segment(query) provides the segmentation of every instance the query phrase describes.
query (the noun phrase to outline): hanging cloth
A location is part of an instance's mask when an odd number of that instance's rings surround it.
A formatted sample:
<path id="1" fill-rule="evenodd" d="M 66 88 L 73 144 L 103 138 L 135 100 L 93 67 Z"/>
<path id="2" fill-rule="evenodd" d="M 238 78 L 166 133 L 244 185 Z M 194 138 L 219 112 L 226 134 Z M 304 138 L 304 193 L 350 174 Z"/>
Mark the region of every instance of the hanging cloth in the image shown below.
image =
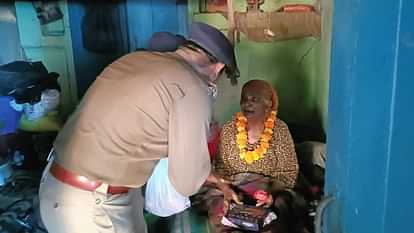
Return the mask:
<path id="1" fill-rule="evenodd" d="M 93 3 L 88 4 L 86 8 L 86 12 L 82 20 L 81 25 L 83 44 L 84 48 L 92 52 L 101 53 L 116 53 L 120 51 L 122 47 L 122 34 L 121 30 L 119 9 L 116 3 L 110 2 L 109 3 L 103 2 Z"/>

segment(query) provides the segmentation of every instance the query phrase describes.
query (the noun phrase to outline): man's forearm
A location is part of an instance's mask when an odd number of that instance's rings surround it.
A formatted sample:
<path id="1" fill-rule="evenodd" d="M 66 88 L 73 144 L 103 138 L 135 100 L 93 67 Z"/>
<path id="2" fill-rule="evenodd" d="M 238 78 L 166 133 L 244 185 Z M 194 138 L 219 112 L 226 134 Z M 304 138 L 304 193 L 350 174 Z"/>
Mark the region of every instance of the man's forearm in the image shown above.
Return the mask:
<path id="1" fill-rule="evenodd" d="M 212 184 L 218 184 L 219 180 L 219 179 L 215 173 L 213 172 L 211 172 L 208 177 L 207 176 L 206 182 Z"/>

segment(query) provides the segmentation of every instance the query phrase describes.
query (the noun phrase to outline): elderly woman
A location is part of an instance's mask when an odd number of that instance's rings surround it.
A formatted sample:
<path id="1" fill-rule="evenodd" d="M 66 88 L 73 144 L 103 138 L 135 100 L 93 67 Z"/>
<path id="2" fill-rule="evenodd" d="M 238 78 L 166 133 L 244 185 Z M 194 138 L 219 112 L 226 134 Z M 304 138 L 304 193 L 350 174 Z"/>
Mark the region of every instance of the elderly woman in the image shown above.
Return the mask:
<path id="1" fill-rule="evenodd" d="M 221 221 L 227 210 L 230 202 L 241 204 L 244 200 L 239 196 L 241 192 L 251 197 L 256 201 L 255 205 L 274 209 L 280 222 L 286 217 L 281 209 L 289 202 L 286 198 L 291 191 L 286 191 L 294 187 L 298 173 L 298 164 L 293 141 L 287 126 L 283 121 L 277 118 L 278 98 L 276 92 L 269 83 L 261 80 L 252 80 L 243 85 L 240 104 L 241 112 L 236 113 L 233 119 L 225 124 L 221 132 L 221 140 L 218 154 L 214 162 L 214 168 L 207 180 L 205 194 L 202 199 L 208 213 L 210 224 L 214 232 L 232 232 L 232 230 L 222 225 Z M 265 193 L 264 198 L 257 198 L 258 191 Z M 277 232 L 283 232 L 281 223 Z"/>

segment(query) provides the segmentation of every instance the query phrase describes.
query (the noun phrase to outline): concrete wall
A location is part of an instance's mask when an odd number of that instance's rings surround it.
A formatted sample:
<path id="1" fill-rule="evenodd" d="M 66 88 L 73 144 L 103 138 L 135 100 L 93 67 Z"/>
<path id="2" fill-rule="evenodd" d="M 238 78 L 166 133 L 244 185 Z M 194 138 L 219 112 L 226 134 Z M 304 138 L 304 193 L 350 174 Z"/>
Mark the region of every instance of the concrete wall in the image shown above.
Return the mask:
<path id="1" fill-rule="evenodd" d="M 23 50 L 20 44 L 20 40 L 18 32 L 14 3 L 11 1 L 5 1 L 0 4 L 0 31 L 2 35 L 0 38 L 1 51 L 0 56 L 0 64 L 5 64 L 17 60 L 23 60 L 24 56 Z"/>
<path id="2" fill-rule="evenodd" d="M 332 58 L 329 100 L 328 151 L 326 194 L 333 195 L 337 198 L 328 208 L 328 216 L 325 233 L 379 233 L 412 232 L 412 224 L 414 204 L 411 198 L 414 194 L 414 189 L 412 184 L 414 157 L 412 153 L 412 138 L 414 138 L 414 112 L 411 107 L 414 97 L 412 71 L 414 56 L 414 35 L 413 18 L 414 2 L 406 0 L 391 1 L 377 0 L 356 1 L 336 0 L 334 7 L 332 42 Z"/>
<path id="3" fill-rule="evenodd" d="M 272 83 L 279 93 L 280 101 L 279 117 L 289 123 L 310 126 L 324 129 L 327 115 L 327 104 L 329 69 L 329 38 L 330 32 L 329 21 L 325 21 L 322 38 L 306 38 L 294 40 L 265 43 L 252 42 L 242 37 L 240 42 L 236 44 L 236 53 L 241 73 L 238 86 L 231 86 L 228 80 L 222 79 L 219 83 L 219 95 L 215 107 L 215 117 L 222 123 L 231 118 L 232 114 L 239 110 L 240 89 L 246 81 L 256 78 L 267 80 Z M 219 28 L 227 34 L 227 20 L 220 14 L 208 14 L 198 13 L 198 1 L 191 1 L 189 13 L 193 15 L 192 20 L 206 22 Z M 314 3 L 309 1 L 265 1 L 262 10 L 275 10 L 285 3 Z M 235 9 L 242 11 L 245 7 L 245 0 L 235 0 Z"/>

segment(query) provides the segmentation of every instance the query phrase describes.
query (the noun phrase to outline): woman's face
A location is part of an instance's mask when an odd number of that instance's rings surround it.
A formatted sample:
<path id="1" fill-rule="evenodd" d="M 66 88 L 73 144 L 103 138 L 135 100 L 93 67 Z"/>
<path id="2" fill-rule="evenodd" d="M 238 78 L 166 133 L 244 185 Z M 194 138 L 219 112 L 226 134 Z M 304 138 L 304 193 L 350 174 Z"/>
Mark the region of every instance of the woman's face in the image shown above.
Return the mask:
<path id="1" fill-rule="evenodd" d="M 255 88 L 245 88 L 242 93 L 241 98 L 240 104 L 241 110 L 244 116 L 249 119 L 263 119 L 271 110 L 272 101 L 271 98 L 272 94 L 267 91 L 263 90 L 255 90 Z"/>

